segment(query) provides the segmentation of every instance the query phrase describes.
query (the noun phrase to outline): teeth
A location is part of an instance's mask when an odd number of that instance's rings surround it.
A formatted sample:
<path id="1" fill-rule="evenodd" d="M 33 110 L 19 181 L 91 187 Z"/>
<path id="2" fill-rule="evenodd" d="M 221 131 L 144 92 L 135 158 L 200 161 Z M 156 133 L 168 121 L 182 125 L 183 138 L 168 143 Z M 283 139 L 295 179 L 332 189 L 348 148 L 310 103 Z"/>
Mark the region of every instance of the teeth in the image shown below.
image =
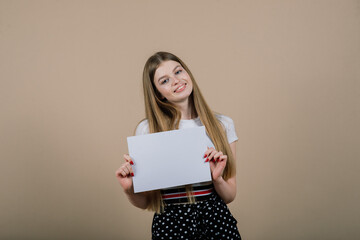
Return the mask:
<path id="1" fill-rule="evenodd" d="M 184 88 L 185 86 L 185 84 L 175 90 L 175 92 L 179 90 Z"/>

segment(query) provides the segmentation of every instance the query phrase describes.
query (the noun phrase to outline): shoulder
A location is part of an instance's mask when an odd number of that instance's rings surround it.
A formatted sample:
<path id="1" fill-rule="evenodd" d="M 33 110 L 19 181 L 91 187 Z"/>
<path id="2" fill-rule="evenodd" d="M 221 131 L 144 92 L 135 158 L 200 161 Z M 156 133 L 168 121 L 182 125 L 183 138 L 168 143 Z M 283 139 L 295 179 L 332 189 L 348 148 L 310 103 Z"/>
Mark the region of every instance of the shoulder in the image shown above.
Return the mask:
<path id="1" fill-rule="evenodd" d="M 141 121 L 140 122 L 137 126 L 135 132 L 136 137 L 137 135 L 141 135 L 148 134 L 149 132 L 149 124 L 147 119 L 145 119 Z"/>
<path id="2" fill-rule="evenodd" d="M 230 128 L 234 126 L 234 122 L 233 121 L 230 117 L 220 114 L 215 114 L 216 117 L 226 129 Z"/>
<path id="3" fill-rule="evenodd" d="M 216 118 L 219 120 L 223 127 L 226 133 L 229 143 L 231 143 L 238 140 L 237 134 L 236 133 L 235 126 L 233 121 L 230 117 L 220 114 L 215 114 Z"/>

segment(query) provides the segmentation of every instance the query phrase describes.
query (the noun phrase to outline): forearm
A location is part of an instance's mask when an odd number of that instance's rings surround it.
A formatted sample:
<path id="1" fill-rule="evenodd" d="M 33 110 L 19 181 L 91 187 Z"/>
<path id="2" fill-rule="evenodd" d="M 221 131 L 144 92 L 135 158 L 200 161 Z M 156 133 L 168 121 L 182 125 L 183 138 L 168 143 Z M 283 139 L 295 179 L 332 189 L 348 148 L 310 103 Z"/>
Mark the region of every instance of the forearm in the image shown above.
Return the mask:
<path id="1" fill-rule="evenodd" d="M 223 200 L 226 204 L 227 204 L 231 202 L 235 199 L 236 193 L 236 188 L 235 177 L 231 178 L 226 181 L 221 177 L 218 180 L 214 181 L 213 182 L 215 189 L 218 194 Z"/>
<path id="2" fill-rule="evenodd" d="M 148 196 L 147 192 L 135 193 L 134 193 L 132 189 L 128 191 L 124 191 L 126 194 L 131 204 L 138 208 L 145 209 L 147 208 L 149 203 Z"/>

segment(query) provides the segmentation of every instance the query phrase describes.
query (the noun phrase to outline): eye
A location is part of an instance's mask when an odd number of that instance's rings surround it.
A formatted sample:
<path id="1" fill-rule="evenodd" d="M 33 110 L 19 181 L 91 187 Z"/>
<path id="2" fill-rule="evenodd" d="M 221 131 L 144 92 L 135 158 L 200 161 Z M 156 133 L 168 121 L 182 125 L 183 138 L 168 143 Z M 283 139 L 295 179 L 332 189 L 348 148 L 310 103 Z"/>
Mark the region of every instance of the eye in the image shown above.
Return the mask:
<path id="1" fill-rule="evenodd" d="M 168 82 L 170 80 L 168 79 L 163 79 L 165 80 L 161 81 L 161 84 L 164 84 Z"/>
<path id="2" fill-rule="evenodd" d="M 175 72 L 176 75 L 182 72 L 182 70 L 179 70 Z"/>

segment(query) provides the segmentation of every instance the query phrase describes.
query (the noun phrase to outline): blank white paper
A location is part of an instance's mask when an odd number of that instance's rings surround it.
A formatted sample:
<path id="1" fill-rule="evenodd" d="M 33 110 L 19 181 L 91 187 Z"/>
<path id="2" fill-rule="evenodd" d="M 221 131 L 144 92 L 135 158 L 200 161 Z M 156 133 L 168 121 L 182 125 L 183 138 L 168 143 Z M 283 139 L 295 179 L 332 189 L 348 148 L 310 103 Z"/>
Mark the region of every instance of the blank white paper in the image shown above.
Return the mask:
<path id="1" fill-rule="evenodd" d="M 211 181 L 211 175 L 209 163 L 203 158 L 204 154 L 207 149 L 207 138 L 204 126 L 156 133 L 136 136 L 132 136 L 127 138 L 129 154 L 135 163 L 132 166 L 134 172 L 133 183 L 135 193 L 140 192 L 166 188 L 208 181 Z"/>

